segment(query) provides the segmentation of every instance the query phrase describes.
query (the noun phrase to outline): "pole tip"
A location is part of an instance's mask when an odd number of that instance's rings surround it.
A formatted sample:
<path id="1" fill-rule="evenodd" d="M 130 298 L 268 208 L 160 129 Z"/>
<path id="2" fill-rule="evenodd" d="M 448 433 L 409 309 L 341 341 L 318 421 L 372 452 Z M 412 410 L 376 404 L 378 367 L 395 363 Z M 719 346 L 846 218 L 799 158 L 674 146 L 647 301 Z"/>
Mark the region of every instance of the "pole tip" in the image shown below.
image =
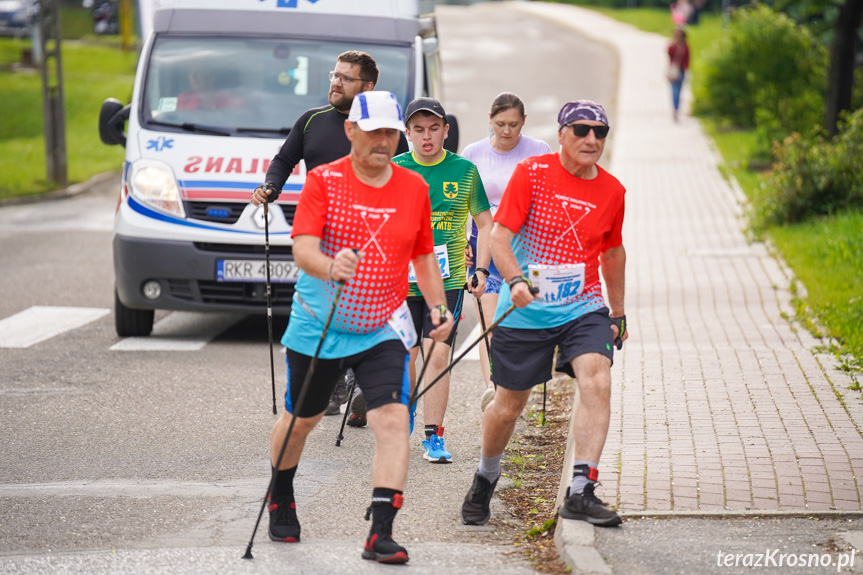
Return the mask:
<path id="1" fill-rule="evenodd" d="M 254 558 L 253 557 L 251 551 L 251 546 L 252 548 L 251 542 L 247 547 L 245 553 L 242 557 L 242 559 L 250 560 Z"/>
<path id="2" fill-rule="evenodd" d="M 273 415 L 277 415 L 277 409 L 275 405 L 273 405 Z"/>

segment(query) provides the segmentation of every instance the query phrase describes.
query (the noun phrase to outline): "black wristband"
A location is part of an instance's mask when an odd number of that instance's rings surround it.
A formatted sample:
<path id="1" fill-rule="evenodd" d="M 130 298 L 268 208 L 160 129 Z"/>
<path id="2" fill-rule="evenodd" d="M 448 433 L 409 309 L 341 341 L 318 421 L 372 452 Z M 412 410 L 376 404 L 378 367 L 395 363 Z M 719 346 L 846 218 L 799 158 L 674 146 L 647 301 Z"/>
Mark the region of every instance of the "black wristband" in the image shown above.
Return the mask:
<path id="1" fill-rule="evenodd" d="M 486 277 L 486 278 L 490 277 L 490 273 L 487 269 L 478 267 L 475 270 L 475 272 L 482 272 Z"/>
<path id="2" fill-rule="evenodd" d="M 525 276 L 518 276 L 511 279 L 508 283 L 511 291 L 515 285 L 522 282 L 527 283 L 529 287 L 533 287 L 531 283 Z"/>

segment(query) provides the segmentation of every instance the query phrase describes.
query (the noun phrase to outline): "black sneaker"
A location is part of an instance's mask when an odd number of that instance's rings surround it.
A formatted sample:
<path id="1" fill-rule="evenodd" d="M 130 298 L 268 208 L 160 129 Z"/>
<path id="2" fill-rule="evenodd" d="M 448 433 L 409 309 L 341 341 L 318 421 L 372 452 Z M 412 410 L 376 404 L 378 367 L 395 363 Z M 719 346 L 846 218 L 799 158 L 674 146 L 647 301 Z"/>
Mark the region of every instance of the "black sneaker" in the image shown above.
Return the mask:
<path id="1" fill-rule="evenodd" d="M 382 535 L 375 533 L 367 538 L 362 556 L 364 559 L 373 560 L 382 563 L 398 564 L 408 562 L 409 558 L 406 549 L 393 541 L 391 535 Z"/>
<path id="2" fill-rule="evenodd" d="M 570 494 L 568 488 L 566 502 L 559 510 L 559 515 L 567 519 L 583 520 L 595 525 L 607 527 L 616 526 L 623 522 L 616 512 L 610 508 L 594 494 L 595 484 L 589 483 L 585 486 L 583 494 Z"/>
<path id="3" fill-rule="evenodd" d="M 349 406 L 350 414 L 347 421 L 347 425 L 354 427 L 362 427 L 367 424 L 366 411 L 366 404 L 362 392 L 358 390 L 355 394 Z"/>
<path id="4" fill-rule="evenodd" d="M 349 384 L 347 380 L 349 376 L 346 377 L 339 380 L 334 389 L 327 407 L 325 410 L 325 415 L 337 415 L 341 412 L 340 408 L 341 404 L 347 401 L 348 389 Z"/>
<path id="5" fill-rule="evenodd" d="M 465 525 L 484 525 L 490 520 L 490 501 L 496 487 L 497 481 L 491 482 L 477 473 L 474 477 L 472 485 L 464 500 L 461 511 L 461 516 L 462 520 Z"/>
<path id="6" fill-rule="evenodd" d="M 286 499 L 276 500 L 274 503 L 271 498 L 268 508 L 269 512 L 269 536 L 271 540 L 282 542 L 299 542 L 301 529 L 296 512 L 296 505 L 294 501 L 290 501 Z"/>

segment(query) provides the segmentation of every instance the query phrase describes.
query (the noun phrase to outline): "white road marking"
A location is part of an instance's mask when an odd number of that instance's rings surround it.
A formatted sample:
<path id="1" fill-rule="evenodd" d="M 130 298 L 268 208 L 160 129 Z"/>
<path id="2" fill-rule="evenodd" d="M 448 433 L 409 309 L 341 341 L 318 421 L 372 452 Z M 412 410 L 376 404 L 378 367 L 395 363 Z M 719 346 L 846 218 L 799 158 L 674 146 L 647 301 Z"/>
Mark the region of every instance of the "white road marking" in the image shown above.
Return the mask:
<path id="1" fill-rule="evenodd" d="M 460 357 L 462 353 L 466 350 L 469 345 L 476 341 L 482 332 L 480 325 L 476 324 L 464 342 L 455 353 L 454 357 Z M 479 345 L 485 345 L 481 342 L 470 351 L 463 359 L 466 360 L 473 360 L 480 361 L 479 349 Z"/>
<path id="2" fill-rule="evenodd" d="M 10 317 L 0 320 L 0 347 L 9 348 L 26 348 L 51 338 L 67 331 L 81 327 L 111 313 L 109 309 L 101 308 L 33 306 Z"/>
<path id="3" fill-rule="evenodd" d="M 219 313 L 173 312 L 155 324 L 152 333 L 149 337 L 134 337 L 124 338 L 109 348 L 115 351 L 196 351 L 201 349 L 215 337 L 232 326 L 245 316 L 241 314 Z"/>

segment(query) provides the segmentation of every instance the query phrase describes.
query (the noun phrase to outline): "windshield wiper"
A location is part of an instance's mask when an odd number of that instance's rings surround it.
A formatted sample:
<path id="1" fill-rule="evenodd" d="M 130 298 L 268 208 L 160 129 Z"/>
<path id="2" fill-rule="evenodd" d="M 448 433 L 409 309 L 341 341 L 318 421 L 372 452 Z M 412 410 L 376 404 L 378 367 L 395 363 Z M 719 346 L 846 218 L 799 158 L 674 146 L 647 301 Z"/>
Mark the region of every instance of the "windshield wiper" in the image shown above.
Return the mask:
<path id="1" fill-rule="evenodd" d="M 290 127 L 283 127 L 278 129 L 258 128 L 237 128 L 236 132 L 243 133 L 249 133 L 253 132 L 262 133 L 272 133 L 284 135 L 286 136 L 290 133 L 291 129 Z"/>
<path id="2" fill-rule="evenodd" d="M 179 124 L 163 122 L 151 120 L 150 123 L 154 125 L 177 128 L 191 132 L 199 132 L 222 136 L 230 136 L 231 132 L 224 129 L 214 127 L 188 123 Z"/>

